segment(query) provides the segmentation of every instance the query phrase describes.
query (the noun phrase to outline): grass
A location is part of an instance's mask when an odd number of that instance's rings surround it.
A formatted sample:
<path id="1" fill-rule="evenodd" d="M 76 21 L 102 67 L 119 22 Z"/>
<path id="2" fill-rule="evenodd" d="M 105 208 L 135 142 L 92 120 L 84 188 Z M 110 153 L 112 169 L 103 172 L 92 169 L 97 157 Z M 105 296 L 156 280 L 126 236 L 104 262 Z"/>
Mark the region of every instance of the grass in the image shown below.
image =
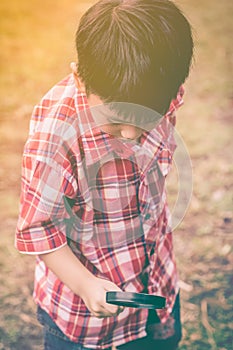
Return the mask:
<path id="1" fill-rule="evenodd" d="M 232 247 L 232 173 L 232 82 L 232 25 L 233 3 L 228 0 L 204 0 L 199 4 L 194 0 L 176 0 L 191 22 L 194 28 L 195 46 L 195 59 L 190 77 L 186 85 L 185 103 L 178 115 L 178 131 L 185 141 L 192 161 L 193 173 L 193 194 L 189 209 L 184 219 L 175 232 L 174 241 L 181 281 L 182 315 L 184 330 L 179 350 L 230 350 L 232 342 L 233 315 L 232 310 L 233 295 L 231 270 L 233 262 Z M 0 350 L 41 350 L 41 330 L 35 318 L 35 306 L 32 300 L 33 276 L 34 263 L 31 257 L 20 255 L 14 248 L 14 233 L 17 217 L 20 186 L 20 169 L 22 149 L 27 136 L 29 119 L 33 106 L 51 86 L 69 72 L 69 63 L 76 59 L 74 44 L 74 35 L 78 19 L 83 11 L 95 1 L 62 1 L 49 0 L 42 3 L 38 0 L 1 0 L 0 5 L 0 33 L 1 41 L 0 64 L 0 88 L 1 98 L 0 131 L 0 196 L 0 221 L 1 229 L 0 252 L 1 283 L 0 296 Z M 174 169 L 168 182 L 171 193 L 171 202 L 176 198 L 175 184 L 178 176 Z"/>

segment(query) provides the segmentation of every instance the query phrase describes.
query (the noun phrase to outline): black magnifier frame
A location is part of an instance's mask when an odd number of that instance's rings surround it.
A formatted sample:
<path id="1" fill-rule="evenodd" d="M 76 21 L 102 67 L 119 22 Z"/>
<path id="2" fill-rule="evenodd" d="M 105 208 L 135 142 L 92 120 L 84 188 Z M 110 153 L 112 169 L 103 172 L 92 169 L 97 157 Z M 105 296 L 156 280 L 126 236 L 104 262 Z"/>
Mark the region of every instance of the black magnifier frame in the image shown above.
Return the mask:
<path id="1" fill-rule="evenodd" d="M 157 296 L 144 293 L 123 292 L 109 291 L 110 292 L 106 292 L 106 302 L 112 304 L 121 306 L 137 308 L 156 309 L 161 309 L 165 308 L 166 304 L 166 298 L 165 298 L 161 296 Z"/>

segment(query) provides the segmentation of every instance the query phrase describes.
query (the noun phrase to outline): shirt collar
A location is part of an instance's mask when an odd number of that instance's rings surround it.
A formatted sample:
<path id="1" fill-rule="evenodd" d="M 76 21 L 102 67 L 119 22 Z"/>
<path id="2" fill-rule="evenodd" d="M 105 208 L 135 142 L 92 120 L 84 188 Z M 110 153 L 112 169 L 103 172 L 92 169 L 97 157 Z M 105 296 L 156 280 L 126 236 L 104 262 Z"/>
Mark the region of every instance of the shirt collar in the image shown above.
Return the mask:
<path id="1" fill-rule="evenodd" d="M 76 110 L 78 113 L 80 135 L 82 140 L 82 144 L 86 165 L 90 165 L 96 162 L 101 161 L 109 156 L 112 151 L 119 158 L 129 159 L 131 157 L 137 157 L 137 161 L 144 172 L 153 162 L 157 160 L 159 155 L 167 145 L 170 133 L 166 133 L 164 128 L 166 121 L 164 116 L 158 126 L 151 131 L 143 133 L 138 142 L 136 143 L 131 143 L 117 138 L 102 131 L 97 127 L 91 112 L 91 109 L 88 104 L 86 95 L 81 93 L 77 90 L 77 94 L 75 98 L 76 104 Z M 80 100 L 82 101 L 81 105 L 80 109 Z"/>

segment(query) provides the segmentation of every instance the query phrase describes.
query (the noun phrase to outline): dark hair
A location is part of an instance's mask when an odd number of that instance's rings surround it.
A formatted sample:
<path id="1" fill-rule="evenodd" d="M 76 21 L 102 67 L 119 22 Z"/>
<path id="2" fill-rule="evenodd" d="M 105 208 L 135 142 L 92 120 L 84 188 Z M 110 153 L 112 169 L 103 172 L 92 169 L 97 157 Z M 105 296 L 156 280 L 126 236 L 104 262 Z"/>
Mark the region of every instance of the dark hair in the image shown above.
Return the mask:
<path id="1" fill-rule="evenodd" d="M 164 114 L 167 110 L 171 101 L 176 95 L 180 86 L 185 80 L 189 73 L 190 65 L 193 53 L 193 42 L 190 24 L 174 3 L 168 0 L 101 0 L 89 9 L 82 17 L 76 35 L 76 45 L 78 56 L 78 73 L 86 88 L 87 94 L 94 93 L 106 102 L 127 102 L 142 105 Z"/>

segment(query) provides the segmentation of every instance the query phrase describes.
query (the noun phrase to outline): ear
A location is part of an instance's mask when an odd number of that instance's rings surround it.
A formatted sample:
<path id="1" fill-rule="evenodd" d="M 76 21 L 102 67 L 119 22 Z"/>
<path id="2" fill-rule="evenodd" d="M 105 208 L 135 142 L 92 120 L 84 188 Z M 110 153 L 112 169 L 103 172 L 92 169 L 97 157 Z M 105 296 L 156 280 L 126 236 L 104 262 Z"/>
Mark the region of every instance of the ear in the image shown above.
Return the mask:
<path id="1" fill-rule="evenodd" d="M 78 77 L 77 68 L 77 63 L 73 62 L 71 62 L 70 65 L 71 70 L 73 74 L 75 80 L 75 84 L 79 91 L 83 93 L 86 93 L 85 85 L 84 84 L 80 78 Z"/>

